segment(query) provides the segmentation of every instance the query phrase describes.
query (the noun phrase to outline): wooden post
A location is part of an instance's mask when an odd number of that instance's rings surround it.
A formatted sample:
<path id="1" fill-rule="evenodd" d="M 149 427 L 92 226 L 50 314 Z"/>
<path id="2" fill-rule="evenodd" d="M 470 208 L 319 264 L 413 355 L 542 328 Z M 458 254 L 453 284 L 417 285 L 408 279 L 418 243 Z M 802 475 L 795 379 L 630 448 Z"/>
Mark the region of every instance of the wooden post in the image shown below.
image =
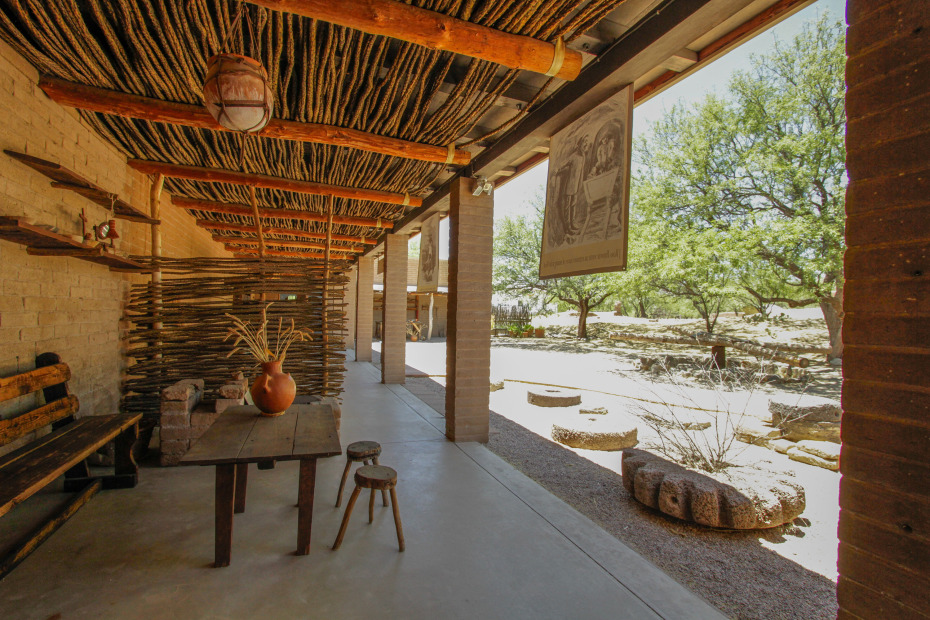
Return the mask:
<path id="1" fill-rule="evenodd" d="M 726 346 L 712 346 L 711 348 L 712 362 L 715 367 L 721 370 L 726 369 Z"/>
<path id="2" fill-rule="evenodd" d="M 331 277 L 330 254 L 332 238 L 332 227 L 334 200 L 332 196 L 328 197 L 327 214 L 327 222 L 324 267 L 324 281 L 322 291 L 322 303 L 323 307 L 322 320 L 322 339 L 323 345 L 322 349 L 323 357 L 323 392 L 321 396 L 328 396 L 329 382 L 329 372 L 328 368 L 329 352 L 329 335 L 328 322 L 329 302 L 328 295 Z"/>
<path id="3" fill-rule="evenodd" d="M 427 341 L 430 341 L 432 337 L 433 325 L 434 295 L 434 293 L 429 293 L 428 326 Z"/>
<path id="4" fill-rule="evenodd" d="M 160 201 L 165 177 L 161 174 L 157 174 L 153 180 L 150 189 L 149 198 L 150 216 L 156 220 L 160 220 Z M 161 287 L 162 275 L 161 268 L 156 268 L 151 275 L 151 281 L 153 289 L 153 315 L 161 315 Z M 160 224 L 151 224 L 151 256 L 160 258 L 162 254 L 162 244 L 160 228 Z M 155 321 L 152 327 L 157 332 L 161 332 L 163 325 L 163 321 Z M 154 346 L 160 347 L 160 338 L 155 341 Z M 154 359 L 160 358 L 161 354 L 155 354 Z"/>
<path id="5" fill-rule="evenodd" d="M 257 201 L 255 187 L 253 186 L 249 186 L 250 201 L 255 222 L 255 227 L 257 235 L 259 248 L 259 256 L 264 258 L 265 252 L 265 246 L 260 216 Z"/>

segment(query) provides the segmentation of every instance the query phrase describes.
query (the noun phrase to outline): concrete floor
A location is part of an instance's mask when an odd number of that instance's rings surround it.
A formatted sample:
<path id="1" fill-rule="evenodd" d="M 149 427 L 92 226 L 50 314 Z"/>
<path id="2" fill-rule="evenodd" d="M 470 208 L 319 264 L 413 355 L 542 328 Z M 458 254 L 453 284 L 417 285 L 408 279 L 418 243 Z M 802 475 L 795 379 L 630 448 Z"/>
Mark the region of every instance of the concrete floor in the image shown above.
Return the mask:
<path id="1" fill-rule="evenodd" d="M 236 516 L 231 567 L 213 569 L 213 468 L 143 468 L 136 489 L 102 492 L 0 584 L 0 615 L 4 618 L 148 618 L 411 618 L 721 618 L 718 612 L 588 520 L 478 444 L 453 444 L 443 438 L 444 419 L 402 387 L 379 385 L 379 372 L 370 364 L 349 362 L 341 437 L 343 446 L 363 438 L 379 441 L 383 447 L 381 462 L 399 470 L 398 498 L 408 549 L 399 554 L 390 510 L 377 503 L 374 524 L 367 524 L 366 502 L 359 501 L 341 550 L 330 551 L 343 513 L 333 505 L 344 461 L 340 456 L 319 461 L 311 554 L 300 557 L 292 555 L 296 544 L 297 464 L 285 462 L 272 471 L 250 471 L 247 511 Z M 42 501 L 24 503 L 0 522 L 0 528 L 23 522 Z"/>

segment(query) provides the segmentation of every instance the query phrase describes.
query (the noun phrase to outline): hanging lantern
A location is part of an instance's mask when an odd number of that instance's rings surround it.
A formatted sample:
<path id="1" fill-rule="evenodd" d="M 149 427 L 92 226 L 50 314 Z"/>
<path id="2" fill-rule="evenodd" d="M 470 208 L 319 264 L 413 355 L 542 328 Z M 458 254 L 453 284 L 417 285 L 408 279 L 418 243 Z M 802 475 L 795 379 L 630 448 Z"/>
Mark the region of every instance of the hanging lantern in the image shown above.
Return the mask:
<path id="1" fill-rule="evenodd" d="M 258 132 L 267 124 L 271 117 L 273 108 L 273 95 L 268 83 L 267 72 L 259 61 L 245 56 L 223 52 L 208 59 L 207 72 L 203 89 L 205 106 L 216 121 L 226 129 L 241 132 Z"/>

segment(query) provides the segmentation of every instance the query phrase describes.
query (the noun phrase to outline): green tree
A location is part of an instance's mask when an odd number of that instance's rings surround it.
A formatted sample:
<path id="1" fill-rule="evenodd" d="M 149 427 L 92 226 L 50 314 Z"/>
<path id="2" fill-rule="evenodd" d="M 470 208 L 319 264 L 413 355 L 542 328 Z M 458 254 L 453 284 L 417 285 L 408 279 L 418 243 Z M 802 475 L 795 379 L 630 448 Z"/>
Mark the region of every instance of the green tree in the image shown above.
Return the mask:
<path id="1" fill-rule="evenodd" d="M 707 332 L 713 332 L 719 314 L 733 293 L 732 283 L 734 275 L 731 263 L 731 249 L 717 230 L 710 228 L 695 228 L 685 223 L 673 223 L 665 220 L 665 203 L 648 194 L 648 186 L 639 184 L 636 188 L 636 207 L 631 214 L 631 261 L 629 277 L 641 281 L 654 290 L 673 298 L 687 301 L 704 321 Z"/>
<path id="2" fill-rule="evenodd" d="M 845 168 L 844 131 L 844 30 L 841 23 L 829 23 L 826 17 L 806 25 L 790 43 L 777 42 L 771 53 L 753 57 L 751 70 L 734 74 L 726 97 L 710 96 L 690 110 L 678 105 L 654 126 L 652 138 L 637 142 L 639 173 L 635 182 L 644 186 L 653 208 L 672 226 L 690 230 L 711 229 L 724 234 L 728 244 L 747 256 L 744 265 L 736 265 L 744 290 L 760 304 L 783 303 L 792 307 L 819 304 L 827 326 L 834 356 L 842 356 L 840 332 L 842 326 Z M 747 278 L 747 270 L 763 267 Z"/>
<path id="3" fill-rule="evenodd" d="M 576 308 L 579 313 L 577 337 L 587 338 L 586 323 L 589 312 L 619 292 L 619 281 L 615 274 L 599 274 L 540 280 L 539 269 L 544 213 L 543 209 L 544 199 L 540 193 L 531 200 L 534 210 L 532 216 L 506 217 L 495 226 L 494 246 L 493 285 L 495 292 L 519 299 L 526 304 L 541 309 L 554 300 L 558 300 Z"/>

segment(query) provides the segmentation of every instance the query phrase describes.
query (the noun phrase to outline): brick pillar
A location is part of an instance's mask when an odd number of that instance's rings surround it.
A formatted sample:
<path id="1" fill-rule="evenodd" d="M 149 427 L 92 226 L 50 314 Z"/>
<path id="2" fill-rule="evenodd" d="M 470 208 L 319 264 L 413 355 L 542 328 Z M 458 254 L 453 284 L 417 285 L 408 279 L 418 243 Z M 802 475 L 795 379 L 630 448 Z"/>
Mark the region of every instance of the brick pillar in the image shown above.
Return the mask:
<path id="1" fill-rule="evenodd" d="M 838 571 L 839 618 L 930 618 L 930 484 L 930 242 L 930 122 L 930 4 L 925 0 L 849 0 L 847 6 L 847 151 L 846 238 L 843 343 L 843 403 Z"/>
<path id="2" fill-rule="evenodd" d="M 388 234 L 385 240 L 384 297 L 383 305 L 384 309 L 383 330 L 381 358 L 382 372 L 382 382 L 388 384 L 405 384 L 405 360 L 407 301 L 407 267 L 408 235 Z"/>
<path id="3" fill-rule="evenodd" d="M 372 256 L 361 256 L 358 260 L 358 266 L 356 296 L 356 308 L 355 357 L 356 361 L 365 361 L 370 362 L 372 358 L 373 304 L 373 288 L 374 262 Z"/>
<path id="4" fill-rule="evenodd" d="M 357 313 L 357 266 L 354 266 L 345 273 L 349 277 L 349 281 L 346 286 L 344 299 L 346 316 L 345 329 L 346 329 L 345 348 L 355 350 L 356 321 Z"/>
<path id="5" fill-rule="evenodd" d="M 450 440 L 458 442 L 472 441 L 487 442 L 489 433 L 490 353 L 490 328 L 492 285 L 493 200 L 489 195 L 471 196 L 473 180 L 457 178 L 450 193 L 451 212 L 449 272 L 449 298 L 447 340 L 446 435 Z"/>

